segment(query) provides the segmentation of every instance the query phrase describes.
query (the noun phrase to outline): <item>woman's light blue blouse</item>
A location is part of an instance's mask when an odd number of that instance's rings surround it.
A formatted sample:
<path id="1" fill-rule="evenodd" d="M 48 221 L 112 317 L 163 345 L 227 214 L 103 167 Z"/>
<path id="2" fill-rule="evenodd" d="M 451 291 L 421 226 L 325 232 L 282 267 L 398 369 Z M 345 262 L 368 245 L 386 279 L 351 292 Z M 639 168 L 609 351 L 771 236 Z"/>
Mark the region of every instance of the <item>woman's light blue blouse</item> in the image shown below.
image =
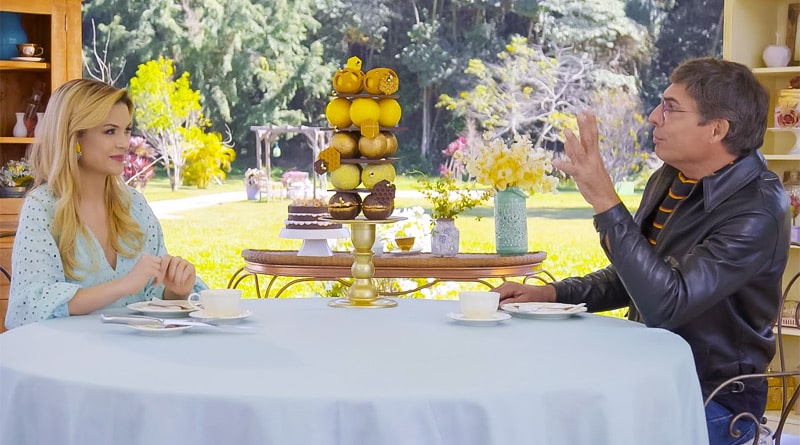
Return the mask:
<path id="1" fill-rule="evenodd" d="M 51 233 L 55 214 L 56 198 L 46 187 L 42 186 L 30 191 L 24 202 L 12 252 L 12 280 L 9 293 L 9 305 L 5 321 L 6 327 L 10 329 L 25 324 L 51 318 L 69 316 L 67 304 L 80 288 L 93 286 L 123 277 L 128 274 L 140 257 L 128 258 L 118 255 L 116 269 L 112 268 L 107 261 L 99 243 L 89 231 L 89 240 L 79 235 L 76 239 L 77 262 L 82 266 L 75 273 L 81 278 L 74 280 L 66 277 L 57 244 Z M 131 215 L 145 232 L 144 248 L 139 252 L 161 257 L 167 253 L 160 224 L 143 196 L 132 188 L 128 188 L 131 198 Z M 155 297 L 162 298 L 164 285 L 153 286 L 148 284 L 141 291 L 121 298 L 107 307 L 123 307 L 131 303 L 149 300 Z M 195 283 L 194 292 L 208 288 L 198 276 Z"/>

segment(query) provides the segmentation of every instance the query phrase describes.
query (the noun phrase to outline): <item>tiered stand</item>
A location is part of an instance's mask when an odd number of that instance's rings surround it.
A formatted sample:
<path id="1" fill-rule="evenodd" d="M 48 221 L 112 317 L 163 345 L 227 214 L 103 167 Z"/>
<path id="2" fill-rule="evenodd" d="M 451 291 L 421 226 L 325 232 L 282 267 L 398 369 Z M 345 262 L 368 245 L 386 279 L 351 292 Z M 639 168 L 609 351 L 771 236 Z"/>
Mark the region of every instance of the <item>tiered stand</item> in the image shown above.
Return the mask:
<path id="1" fill-rule="evenodd" d="M 376 234 L 376 224 L 394 223 L 406 219 L 402 217 L 390 217 L 384 220 L 370 220 L 363 218 L 359 218 L 352 220 L 333 220 L 345 224 L 350 224 L 351 239 L 354 247 L 354 262 L 351 268 L 353 282 L 349 289 L 347 298 L 340 298 L 330 302 L 329 307 L 374 308 L 388 308 L 397 306 L 397 302 L 392 299 L 379 297 L 379 293 L 372 279 L 375 269 L 372 259 L 373 253 L 371 249 L 374 243 Z"/>

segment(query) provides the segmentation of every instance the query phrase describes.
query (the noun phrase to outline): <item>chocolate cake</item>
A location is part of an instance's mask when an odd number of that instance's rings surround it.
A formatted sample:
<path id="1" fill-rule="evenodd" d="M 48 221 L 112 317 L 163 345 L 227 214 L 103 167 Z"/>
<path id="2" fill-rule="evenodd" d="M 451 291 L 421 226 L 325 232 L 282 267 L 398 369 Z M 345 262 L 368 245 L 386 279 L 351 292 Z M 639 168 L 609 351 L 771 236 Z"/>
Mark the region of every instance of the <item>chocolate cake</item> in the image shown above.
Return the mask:
<path id="1" fill-rule="evenodd" d="M 329 218 L 328 207 L 325 201 L 318 199 L 304 199 L 302 200 L 296 200 L 289 204 L 288 209 L 288 218 L 285 222 L 286 229 L 314 230 L 327 229 L 338 229 L 342 227 L 341 225 L 321 218 Z"/>

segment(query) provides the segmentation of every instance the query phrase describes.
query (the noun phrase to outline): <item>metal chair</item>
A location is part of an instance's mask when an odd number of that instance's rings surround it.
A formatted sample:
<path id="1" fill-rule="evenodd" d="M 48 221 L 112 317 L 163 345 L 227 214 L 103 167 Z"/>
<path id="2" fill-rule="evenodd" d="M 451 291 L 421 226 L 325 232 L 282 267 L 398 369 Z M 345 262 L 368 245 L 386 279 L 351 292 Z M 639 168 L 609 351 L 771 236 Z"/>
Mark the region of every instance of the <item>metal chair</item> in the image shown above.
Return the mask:
<path id="1" fill-rule="evenodd" d="M 778 424 L 774 432 L 766 428 L 767 417 L 758 418 L 754 413 L 746 412 L 735 414 L 729 425 L 729 435 L 733 438 L 741 437 L 742 432 L 735 428 L 735 423 L 744 419 L 752 421 L 756 424 L 755 436 L 752 443 L 758 445 L 762 434 L 762 429 L 770 435 L 774 445 L 780 445 L 784 427 L 793 407 L 797 402 L 800 395 L 800 370 L 794 371 L 786 371 L 785 359 L 783 349 L 782 326 L 779 315 L 783 312 L 783 307 L 792 288 L 795 283 L 800 283 L 800 271 L 789 282 L 781 298 L 778 321 L 776 325 L 777 331 L 777 351 L 779 355 L 780 372 L 770 373 L 759 373 L 742 375 L 731 378 L 719 385 L 705 400 L 705 407 L 719 393 L 729 387 L 732 393 L 743 392 L 745 385 L 744 381 L 762 379 L 773 377 L 781 378 L 782 384 L 782 402 Z M 794 394 L 789 398 L 789 376 L 795 376 Z M 796 320 L 800 324 L 800 320 Z"/>

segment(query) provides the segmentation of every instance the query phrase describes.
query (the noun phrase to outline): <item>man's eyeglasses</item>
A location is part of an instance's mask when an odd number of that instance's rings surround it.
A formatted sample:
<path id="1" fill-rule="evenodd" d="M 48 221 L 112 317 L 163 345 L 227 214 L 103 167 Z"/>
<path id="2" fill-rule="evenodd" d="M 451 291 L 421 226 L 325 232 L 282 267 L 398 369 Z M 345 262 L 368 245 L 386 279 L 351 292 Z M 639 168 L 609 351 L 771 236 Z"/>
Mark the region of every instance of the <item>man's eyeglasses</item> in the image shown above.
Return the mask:
<path id="1" fill-rule="evenodd" d="M 662 98 L 660 103 L 662 120 L 661 123 L 662 125 L 666 122 L 668 113 L 697 113 L 697 111 L 689 110 L 679 110 L 674 108 L 666 103 L 664 99 Z"/>

